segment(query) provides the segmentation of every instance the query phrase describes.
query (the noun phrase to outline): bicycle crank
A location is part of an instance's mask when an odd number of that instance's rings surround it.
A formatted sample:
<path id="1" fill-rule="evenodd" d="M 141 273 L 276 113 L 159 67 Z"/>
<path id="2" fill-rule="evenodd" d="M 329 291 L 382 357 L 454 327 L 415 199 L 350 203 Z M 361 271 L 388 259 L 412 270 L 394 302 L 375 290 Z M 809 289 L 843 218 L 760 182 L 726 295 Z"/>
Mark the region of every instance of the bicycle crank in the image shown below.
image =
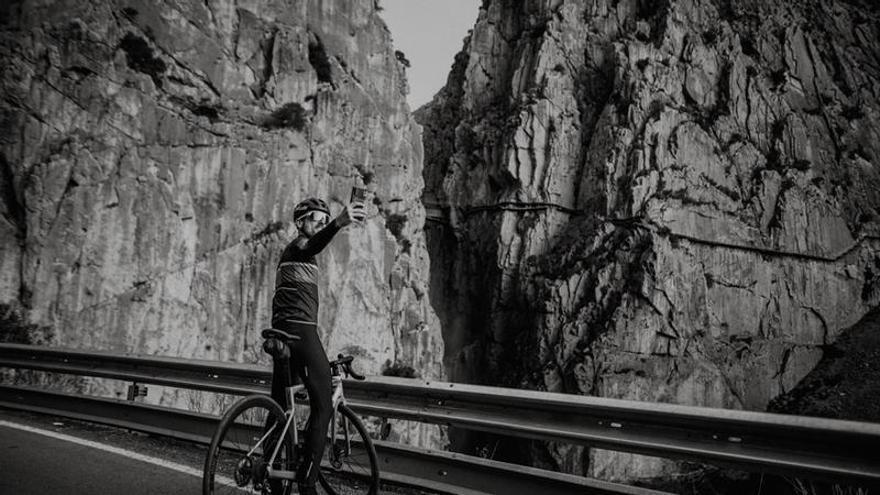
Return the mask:
<path id="1" fill-rule="evenodd" d="M 246 456 L 239 461 L 234 472 L 234 479 L 238 487 L 243 487 L 249 484 L 252 478 L 254 467 L 252 459 Z"/>

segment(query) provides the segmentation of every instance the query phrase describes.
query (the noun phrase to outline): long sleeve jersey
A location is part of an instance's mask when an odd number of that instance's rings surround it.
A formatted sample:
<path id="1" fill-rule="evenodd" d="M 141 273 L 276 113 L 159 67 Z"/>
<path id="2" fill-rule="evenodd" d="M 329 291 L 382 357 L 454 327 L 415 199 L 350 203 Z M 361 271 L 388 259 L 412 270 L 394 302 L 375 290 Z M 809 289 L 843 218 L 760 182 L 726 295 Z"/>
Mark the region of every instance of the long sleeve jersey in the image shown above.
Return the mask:
<path id="1" fill-rule="evenodd" d="M 285 247 L 276 270 L 276 279 L 272 305 L 272 326 L 287 320 L 310 323 L 317 323 L 319 303 L 317 286 L 319 273 L 315 255 L 322 251 L 340 229 L 334 220 L 329 223 L 320 231 L 316 233 L 311 238 L 301 235 Z"/>

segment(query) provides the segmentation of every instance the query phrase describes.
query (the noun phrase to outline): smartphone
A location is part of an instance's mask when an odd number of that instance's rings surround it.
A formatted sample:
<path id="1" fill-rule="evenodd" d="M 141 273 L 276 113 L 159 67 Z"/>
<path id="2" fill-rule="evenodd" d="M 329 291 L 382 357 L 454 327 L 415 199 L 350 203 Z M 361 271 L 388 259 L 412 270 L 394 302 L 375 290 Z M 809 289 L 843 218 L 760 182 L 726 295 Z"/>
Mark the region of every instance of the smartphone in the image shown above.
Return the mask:
<path id="1" fill-rule="evenodd" d="M 362 203 L 366 200 L 367 189 L 356 186 L 352 188 L 351 195 L 350 203 L 360 202 Z"/>

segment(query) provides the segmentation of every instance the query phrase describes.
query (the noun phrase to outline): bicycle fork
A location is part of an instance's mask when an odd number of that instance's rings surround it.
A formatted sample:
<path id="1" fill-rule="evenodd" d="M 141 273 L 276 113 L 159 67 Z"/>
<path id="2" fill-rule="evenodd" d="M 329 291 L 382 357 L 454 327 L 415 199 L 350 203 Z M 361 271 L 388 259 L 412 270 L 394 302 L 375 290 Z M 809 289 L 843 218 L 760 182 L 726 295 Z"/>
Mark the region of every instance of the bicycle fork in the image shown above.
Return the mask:
<path id="1" fill-rule="evenodd" d="M 341 378 L 338 374 L 332 377 L 333 394 L 332 397 L 333 411 L 329 434 L 329 453 L 328 457 L 332 466 L 337 469 L 341 466 L 340 454 L 346 454 L 350 452 L 350 447 L 349 425 L 347 421 L 343 421 L 343 444 L 342 449 L 337 449 L 336 443 L 339 412 L 339 405 L 344 403 Z"/>

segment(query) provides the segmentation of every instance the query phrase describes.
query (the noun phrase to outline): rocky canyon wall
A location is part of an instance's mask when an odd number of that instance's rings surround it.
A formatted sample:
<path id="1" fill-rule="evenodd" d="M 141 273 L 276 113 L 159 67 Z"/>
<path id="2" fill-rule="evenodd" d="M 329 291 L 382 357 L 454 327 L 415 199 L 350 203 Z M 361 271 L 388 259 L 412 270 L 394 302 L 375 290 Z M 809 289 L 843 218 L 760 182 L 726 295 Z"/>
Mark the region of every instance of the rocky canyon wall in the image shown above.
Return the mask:
<path id="1" fill-rule="evenodd" d="M 347 202 L 352 184 L 365 183 L 373 198 L 365 225 L 346 228 L 318 259 L 322 270 L 320 328 L 330 356 L 339 351 L 355 353 L 364 372 L 379 374 L 387 363 L 412 367 L 424 378 L 441 378 L 443 346 L 436 317 L 427 300 L 428 261 L 423 232 L 421 136 L 405 102 L 406 80 L 374 1 L 90 1 L 4 2 L 1 8 L 0 56 L 3 60 L 0 153 L 0 270 L 0 302 L 23 305 L 31 322 L 55 328 L 55 345 L 242 362 L 267 362 L 258 332 L 269 324 L 275 267 L 281 250 L 295 235 L 291 211 L 297 202 L 311 195 L 327 198 L 335 213 Z"/>
<path id="2" fill-rule="evenodd" d="M 424 128 L 427 229 L 432 268 L 431 296 L 443 325 L 450 379 L 579 394 L 716 407 L 763 410 L 774 397 L 791 389 L 822 358 L 824 348 L 878 304 L 880 260 L 880 12 L 873 3 L 853 1 L 643 0 L 486 0 L 444 89 L 415 115 Z M 567 471 L 610 479 L 660 474 L 676 467 L 659 459 L 555 445 L 534 446 L 528 456 Z"/>

